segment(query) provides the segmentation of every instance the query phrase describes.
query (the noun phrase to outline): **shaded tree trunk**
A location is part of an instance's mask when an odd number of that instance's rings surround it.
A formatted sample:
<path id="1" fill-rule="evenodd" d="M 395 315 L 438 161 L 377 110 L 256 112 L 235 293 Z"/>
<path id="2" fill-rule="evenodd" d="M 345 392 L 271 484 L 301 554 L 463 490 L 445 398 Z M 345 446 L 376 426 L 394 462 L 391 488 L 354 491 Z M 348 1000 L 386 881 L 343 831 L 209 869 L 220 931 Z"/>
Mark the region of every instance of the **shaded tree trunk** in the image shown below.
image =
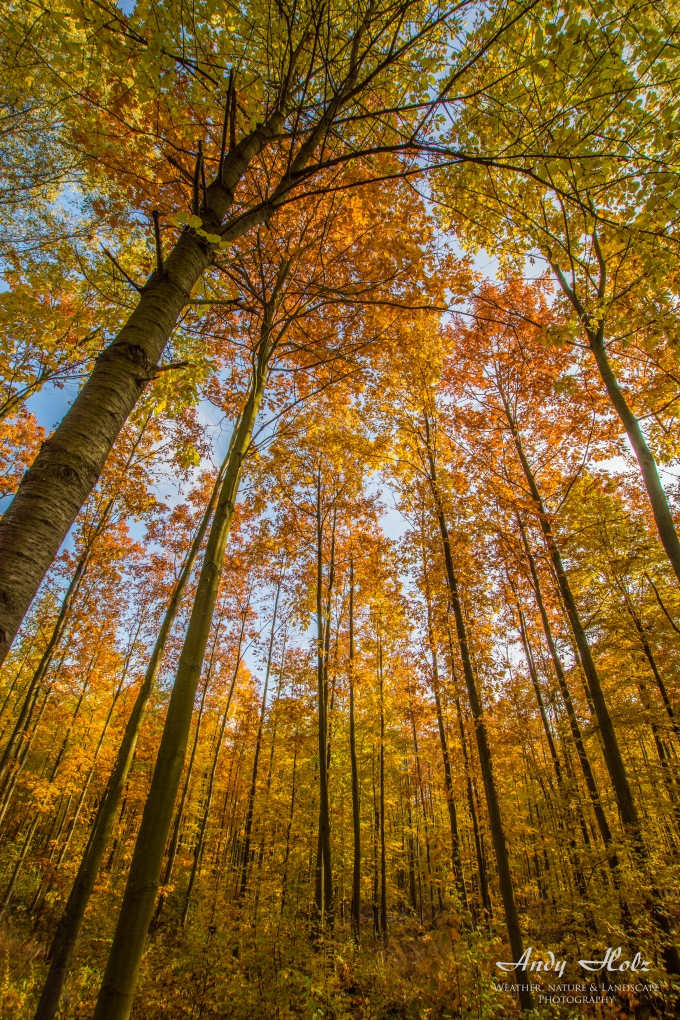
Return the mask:
<path id="1" fill-rule="evenodd" d="M 243 900 L 246 892 L 250 859 L 250 849 L 255 798 L 257 789 L 258 770 L 266 710 L 268 688 L 271 666 L 280 592 L 283 577 L 281 574 L 277 586 L 273 614 L 262 699 L 255 749 L 245 824 L 243 858 L 240 885 L 238 897 L 239 901 Z"/>
<path id="2" fill-rule="evenodd" d="M 386 861 L 385 812 L 385 729 L 384 696 L 383 657 L 382 639 L 378 637 L 378 668 L 380 715 L 379 785 L 380 847 L 381 860 L 380 875 L 380 930 L 383 940 L 387 941 L 388 934 L 387 917 Z"/>
<path id="3" fill-rule="evenodd" d="M 352 934 L 356 943 L 360 943 L 361 923 L 361 840 L 359 783 L 356 747 L 354 658 L 355 654 L 354 637 L 354 565 L 352 557 L 350 563 L 349 624 L 349 727 L 352 799 L 353 850 L 352 899 L 351 913 L 352 917 Z"/>
<path id="4" fill-rule="evenodd" d="M 487 736 L 484 715 L 471 662 L 466 628 L 459 596 L 457 579 L 454 570 L 448 529 L 439 491 L 434 455 L 430 443 L 430 425 L 426 416 L 425 421 L 428 464 L 432 489 L 443 549 L 451 604 L 453 610 L 460 653 L 470 706 L 474 720 L 477 745 L 497 866 L 499 882 L 504 909 L 510 947 L 514 960 L 519 960 L 523 954 L 523 943 L 516 903 L 507 847 L 493 771 L 492 758 Z M 529 984 L 520 982 L 518 996 L 521 1010 L 531 1010 L 534 1006 Z"/>
<path id="5" fill-rule="evenodd" d="M 600 679 L 570 586 L 563 563 L 540 492 L 524 451 L 520 435 L 505 396 L 501 390 L 501 396 L 517 452 L 536 510 L 556 576 L 560 592 L 579 654 L 593 703 L 602 741 L 603 752 L 625 833 L 640 864 L 646 868 L 648 856 L 642 833 L 638 814 Z M 672 940 L 673 928 L 657 890 L 652 889 L 651 915 L 664 940 L 664 958 L 668 972 L 680 974 L 680 955 Z"/>

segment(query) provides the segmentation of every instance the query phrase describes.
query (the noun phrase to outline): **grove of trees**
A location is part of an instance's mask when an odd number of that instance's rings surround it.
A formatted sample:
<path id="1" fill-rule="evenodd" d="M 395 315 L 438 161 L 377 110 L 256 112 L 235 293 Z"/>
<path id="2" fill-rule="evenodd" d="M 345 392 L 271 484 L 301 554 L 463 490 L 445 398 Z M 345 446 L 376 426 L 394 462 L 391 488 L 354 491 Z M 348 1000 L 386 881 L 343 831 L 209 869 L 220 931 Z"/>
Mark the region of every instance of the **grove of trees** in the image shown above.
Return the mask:
<path id="1" fill-rule="evenodd" d="M 680 1007 L 680 197 L 680 6 L 673 0 L 458 0 L 8 0 L 0 14 L 0 1015 L 17 1020 L 335 1020 L 672 1017 Z"/>

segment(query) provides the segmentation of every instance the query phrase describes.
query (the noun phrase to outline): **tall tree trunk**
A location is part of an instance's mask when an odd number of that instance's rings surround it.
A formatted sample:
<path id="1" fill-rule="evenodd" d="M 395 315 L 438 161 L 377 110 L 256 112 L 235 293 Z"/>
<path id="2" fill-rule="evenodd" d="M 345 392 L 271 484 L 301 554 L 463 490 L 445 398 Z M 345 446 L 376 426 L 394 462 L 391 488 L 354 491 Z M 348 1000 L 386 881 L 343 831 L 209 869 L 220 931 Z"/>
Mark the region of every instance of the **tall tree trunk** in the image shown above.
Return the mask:
<path id="1" fill-rule="evenodd" d="M 625 834 L 639 863 L 646 869 L 649 860 L 640 825 L 639 817 L 600 679 L 570 586 L 563 563 L 542 498 L 522 445 L 520 434 L 504 393 L 500 392 L 517 452 L 536 510 L 556 576 L 559 588 L 590 691 L 601 736 L 604 756 Z M 680 954 L 673 941 L 673 927 L 657 890 L 652 887 L 650 909 L 651 915 L 664 940 L 664 958 L 668 972 L 680 975 Z"/>
<path id="2" fill-rule="evenodd" d="M 319 463 L 317 479 L 316 536 L 317 569 L 316 588 L 317 642 L 318 733 L 319 775 L 319 813 L 318 846 L 315 888 L 315 910 L 318 923 L 324 921 L 326 928 L 331 929 L 333 924 L 333 896 L 330 839 L 330 820 L 328 778 L 328 748 L 327 679 L 325 649 L 326 627 L 330 627 L 330 619 L 325 619 L 323 600 L 323 534 L 322 495 L 322 469 Z"/>
<path id="3" fill-rule="evenodd" d="M 455 699 L 465 768 L 468 806 L 472 824 L 480 887 L 480 894 L 483 910 L 490 923 L 492 916 L 492 907 L 489 895 L 485 856 L 483 850 L 475 802 L 472 771 L 467 748 L 467 737 L 459 697 Z"/>
<path id="4" fill-rule="evenodd" d="M 558 786 L 563 792 L 563 779 L 560 760 L 557 752 L 540 686 L 539 680 L 531 648 L 529 643 L 524 614 L 518 600 L 517 605 L 519 617 L 519 625 L 520 635 L 531 679 L 533 685 L 546 738 L 557 781 Z"/>
<path id="5" fill-rule="evenodd" d="M 610 401 L 622 423 L 637 459 L 653 513 L 658 533 L 676 577 L 680 580 L 680 543 L 666 495 L 658 473 L 655 459 L 647 443 L 637 418 L 629 406 L 625 396 L 619 385 L 608 358 L 604 337 L 604 320 L 593 320 L 582 304 L 574 289 L 570 287 L 560 268 L 553 264 L 553 268 L 562 289 L 579 317 Z M 606 267 L 596 233 L 593 233 L 593 240 L 600 271 L 599 296 L 603 301 L 606 293 Z"/>
<path id="6" fill-rule="evenodd" d="M 262 701 L 258 726 L 245 824 L 243 858 L 240 885 L 238 897 L 239 901 L 243 901 L 246 892 L 250 859 L 250 849 L 255 798 L 257 789 L 258 769 L 265 720 L 268 688 L 272 659 L 280 592 L 283 574 L 280 575 L 277 585 L 266 665 L 265 679 L 263 686 Z"/>
<path id="7" fill-rule="evenodd" d="M 462 862 L 456 804 L 454 794 L 451 761 L 442 708 L 440 682 L 428 578 L 425 574 L 428 639 L 432 664 L 433 688 L 444 770 L 445 788 L 451 836 L 452 856 L 452 866 L 461 908 L 468 914 L 469 908 Z M 423 567 L 425 572 L 425 549 L 422 545 Z"/>
<path id="8" fill-rule="evenodd" d="M 541 618 L 544 632 L 566 710 L 572 737 L 602 840 L 609 851 L 608 861 L 613 869 L 618 868 L 618 859 L 612 847 L 613 837 L 601 803 L 597 786 L 585 745 L 562 663 L 556 647 L 545 605 L 533 555 L 529 547 L 525 529 L 519 517 L 518 523 L 531 575 L 534 593 Z"/>
<path id="9" fill-rule="evenodd" d="M 609 362 L 601 329 L 595 333 L 589 332 L 590 347 L 593 354 L 610 400 L 624 427 L 639 464 L 645 487 L 648 494 L 659 536 L 676 576 L 680 581 L 680 542 L 665 492 L 659 476 L 654 456 L 649 448 L 637 418 L 631 410 L 620 387 Z"/>
<path id="10" fill-rule="evenodd" d="M 356 943 L 360 943 L 361 923 L 361 839 L 359 783 L 356 747 L 354 658 L 355 654 L 354 633 L 354 563 L 351 557 L 350 563 L 349 622 L 349 728 L 352 798 L 353 852 L 352 903 L 351 909 L 352 923 L 352 934 Z"/>
<path id="11" fill-rule="evenodd" d="M 135 847 L 116 929 L 94 1015 L 95 1020 L 127 1020 L 131 1009 L 148 928 L 156 898 L 165 847 L 185 758 L 195 697 L 207 645 L 242 468 L 250 446 L 253 429 L 266 386 L 271 318 L 262 326 L 262 338 L 248 398 L 237 428 L 208 540 L 195 599 L 178 666 L 149 793 Z"/>
<path id="12" fill-rule="evenodd" d="M 385 728 L 384 695 L 383 657 L 382 640 L 379 636 L 378 641 L 378 667 L 379 689 L 380 719 L 379 789 L 380 837 L 381 866 L 380 871 L 380 929 L 384 942 L 388 938 L 387 913 L 386 865 L 385 809 Z"/>
<path id="13" fill-rule="evenodd" d="M 430 478 L 443 549 L 451 604 L 453 610 L 460 653 L 470 706 L 474 720 L 477 745 L 497 866 L 499 882 L 504 909 L 509 942 L 513 960 L 518 961 L 524 952 L 507 847 L 493 771 L 492 758 L 487 736 L 484 715 L 471 662 L 466 628 L 459 596 L 457 580 L 454 570 L 448 529 L 438 484 L 434 454 L 431 445 L 429 420 L 425 417 L 427 456 Z M 527 977 L 526 983 L 520 979 L 518 997 L 522 1011 L 533 1009 L 533 1001 Z"/>

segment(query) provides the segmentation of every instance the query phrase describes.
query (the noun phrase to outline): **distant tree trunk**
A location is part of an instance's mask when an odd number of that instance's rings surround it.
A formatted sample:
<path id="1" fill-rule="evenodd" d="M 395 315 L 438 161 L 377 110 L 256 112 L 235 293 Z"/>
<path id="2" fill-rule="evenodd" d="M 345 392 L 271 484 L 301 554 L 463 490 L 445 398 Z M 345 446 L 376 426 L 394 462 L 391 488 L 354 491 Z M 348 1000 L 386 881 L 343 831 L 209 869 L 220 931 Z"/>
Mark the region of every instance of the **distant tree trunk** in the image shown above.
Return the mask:
<path id="1" fill-rule="evenodd" d="M 283 579 L 283 572 L 279 578 L 277 585 L 268 651 L 260 714 L 254 754 L 253 765 L 246 815 L 242 868 L 238 898 L 242 902 L 246 892 L 250 859 L 250 849 L 254 808 L 257 786 L 259 761 L 265 720 L 268 688 L 272 659 L 280 592 Z"/>
<path id="2" fill-rule="evenodd" d="M 330 620 L 325 619 L 323 600 L 323 518 L 321 505 L 322 495 L 322 469 L 319 463 L 317 479 L 316 536 L 317 575 L 316 582 L 317 652 L 319 788 L 319 817 L 318 846 L 315 887 L 315 912 L 319 925 L 324 919 L 326 927 L 333 929 L 333 895 L 330 838 L 330 820 L 328 778 L 328 724 L 325 649 L 326 627 L 330 627 Z"/>
<path id="3" fill-rule="evenodd" d="M 379 773 L 380 848 L 381 854 L 380 885 L 380 929 L 383 940 L 387 941 L 388 934 L 387 919 L 386 864 L 385 813 L 385 729 L 384 696 L 383 657 L 382 640 L 379 636 L 378 641 L 378 668 L 380 715 L 380 740 Z"/>
<path id="4" fill-rule="evenodd" d="M 354 565 L 352 557 L 350 563 L 349 624 L 349 726 L 352 798 L 353 850 L 352 907 L 352 934 L 356 943 L 360 943 L 361 921 L 361 837 L 359 781 L 356 748 L 354 658 L 355 654 L 354 635 Z"/>
<path id="5" fill-rule="evenodd" d="M 194 856 L 190 878 L 186 893 L 182 915 L 182 928 L 186 923 L 192 894 L 199 868 L 206 837 L 206 831 L 212 805 L 215 780 L 231 703 L 241 661 L 241 649 L 245 629 L 246 613 L 244 611 L 237 652 L 236 665 L 233 673 L 225 707 L 218 733 L 215 751 L 209 777 L 208 789 L 198 838 L 194 852 Z"/>

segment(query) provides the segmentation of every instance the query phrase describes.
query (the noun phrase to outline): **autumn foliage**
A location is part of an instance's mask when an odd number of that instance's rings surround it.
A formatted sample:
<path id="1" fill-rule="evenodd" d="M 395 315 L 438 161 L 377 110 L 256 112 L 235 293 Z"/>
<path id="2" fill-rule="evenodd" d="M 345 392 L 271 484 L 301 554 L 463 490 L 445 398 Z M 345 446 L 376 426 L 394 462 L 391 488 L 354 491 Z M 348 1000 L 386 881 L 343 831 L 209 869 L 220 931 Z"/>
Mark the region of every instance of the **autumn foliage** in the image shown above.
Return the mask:
<path id="1" fill-rule="evenodd" d="M 680 541 L 677 533 L 678 395 L 677 8 L 671 3 L 487 4 L 197 1 L 193 4 L 67 0 L 39 6 L 16 0 L 2 14 L 0 111 L 0 1005 L 12 1020 L 221 1020 L 636 1017 L 675 1017 L 680 999 Z M 612 947 L 631 969 L 587 969 Z M 523 973 L 520 958 L 553 963 Z"/>

